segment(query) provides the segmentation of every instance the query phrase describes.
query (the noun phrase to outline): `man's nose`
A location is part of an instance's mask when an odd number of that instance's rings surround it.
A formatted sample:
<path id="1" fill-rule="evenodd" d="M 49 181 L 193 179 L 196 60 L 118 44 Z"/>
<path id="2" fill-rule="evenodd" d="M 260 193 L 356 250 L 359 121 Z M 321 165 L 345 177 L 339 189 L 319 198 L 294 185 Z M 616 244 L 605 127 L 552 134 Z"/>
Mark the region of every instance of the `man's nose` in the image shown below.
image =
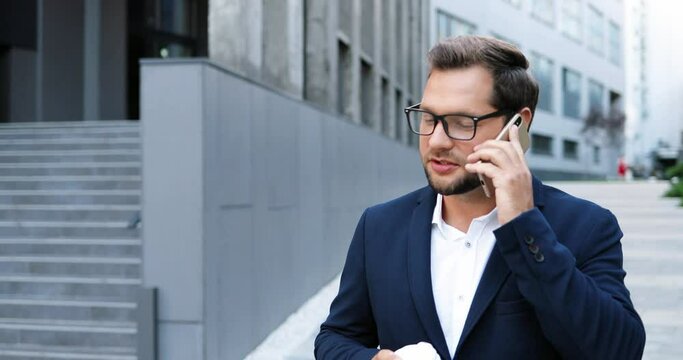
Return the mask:
<path id="1" fill-rule="evenodd" d="M 429 143 L 430 147 L 435 148 L 451 148 L 453 140 L 447 135 L 442 122 L 438 122 L 432 134 L 429 139 Z"/>

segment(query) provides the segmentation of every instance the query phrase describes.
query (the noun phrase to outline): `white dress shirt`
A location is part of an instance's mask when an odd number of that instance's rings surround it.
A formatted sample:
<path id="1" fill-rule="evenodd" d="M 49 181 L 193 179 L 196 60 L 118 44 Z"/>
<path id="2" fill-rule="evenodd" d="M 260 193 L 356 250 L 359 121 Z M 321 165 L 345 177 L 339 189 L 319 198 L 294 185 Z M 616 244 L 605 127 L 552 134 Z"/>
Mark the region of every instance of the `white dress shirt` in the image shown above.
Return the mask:
<path id="1" fill-rule="evenodd" d="M 433 214 L 431 237 L 431 270 L 433 293 L 437 312 L 450 354 L 452 359 L 459 342 L 472 301 L 483 272 L 496 241 L 492 231 L 499 227 L 496 209 L 485 215 L 472 220 L 467 233 L 458 230 L 443 221 L 442 212 L 443 195 L 438 194 Z"/>

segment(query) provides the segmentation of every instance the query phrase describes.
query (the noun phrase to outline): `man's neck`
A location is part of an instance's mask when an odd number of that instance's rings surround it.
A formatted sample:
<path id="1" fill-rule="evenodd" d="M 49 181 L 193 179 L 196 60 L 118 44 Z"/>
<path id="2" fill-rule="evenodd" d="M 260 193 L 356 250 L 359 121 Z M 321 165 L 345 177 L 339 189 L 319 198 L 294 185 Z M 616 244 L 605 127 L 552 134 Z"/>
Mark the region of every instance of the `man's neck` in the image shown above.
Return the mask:
<path id="1" fill-rule="evenodd" d="M 460 231 L 467 232 L 472 220 L 476 218 L 490 213 L 496 206 L 495 195 L 490 198 L 486 197 L 482 188 L 478 188 L 465 194 L 452 195 L 448 196 L 443 196 L 442 211 L 443 220 L 449 225 L 454 227 Z"/>

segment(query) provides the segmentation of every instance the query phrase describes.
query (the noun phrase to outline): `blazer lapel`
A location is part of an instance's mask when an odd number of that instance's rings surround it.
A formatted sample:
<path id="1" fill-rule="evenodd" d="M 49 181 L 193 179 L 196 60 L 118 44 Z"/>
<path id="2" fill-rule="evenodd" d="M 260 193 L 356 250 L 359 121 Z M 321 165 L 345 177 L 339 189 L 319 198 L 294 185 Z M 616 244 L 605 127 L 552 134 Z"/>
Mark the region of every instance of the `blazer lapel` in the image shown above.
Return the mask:
<path id="1" fill-rule="evenodd" d="M 426 187 L 412 215 L 408 234 L 407 265 L 409 280 L 409 285 L 416 310 L 432 345 L 442 358 L 450 358 L 450 356 L 438 316 L 433 296 L 431 277 L 431 222 L 436 199 L 436 195 L 431 188 Z"/>
<path id="2" fill-rule="evenodd" d="M 477 323 L 485 310 L 489 307 L 499 290 L 511 272 L 507 265 L 496 244 L 493 249 L 488 262 L 483 273 L 474 297 L 456 351 L 456 357 L 464 341 Z M 544 206 L 543 194 L 541 181 L 533 177 L 532 182 L 534 201 L 534 205 L 540 209 Z"/>

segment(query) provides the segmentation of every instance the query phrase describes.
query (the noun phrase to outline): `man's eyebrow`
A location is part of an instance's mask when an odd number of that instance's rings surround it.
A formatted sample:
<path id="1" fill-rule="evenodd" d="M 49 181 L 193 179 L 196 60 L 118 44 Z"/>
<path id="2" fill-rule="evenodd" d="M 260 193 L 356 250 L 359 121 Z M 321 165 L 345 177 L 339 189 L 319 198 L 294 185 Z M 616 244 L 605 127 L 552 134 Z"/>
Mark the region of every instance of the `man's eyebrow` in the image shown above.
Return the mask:
<path id="1" fill-rule="evenodd" d="M 465 115 L 474 117 L 477 116 L 474 111 L 463 110 L 459 111 L 450 111 L 441 113 L 437 113 L 432 110 L 431 107 L 420 104 L 419 109 L 427 111 L 434 114 L 441 115 L 447 115 L 452 114 Z"/>

